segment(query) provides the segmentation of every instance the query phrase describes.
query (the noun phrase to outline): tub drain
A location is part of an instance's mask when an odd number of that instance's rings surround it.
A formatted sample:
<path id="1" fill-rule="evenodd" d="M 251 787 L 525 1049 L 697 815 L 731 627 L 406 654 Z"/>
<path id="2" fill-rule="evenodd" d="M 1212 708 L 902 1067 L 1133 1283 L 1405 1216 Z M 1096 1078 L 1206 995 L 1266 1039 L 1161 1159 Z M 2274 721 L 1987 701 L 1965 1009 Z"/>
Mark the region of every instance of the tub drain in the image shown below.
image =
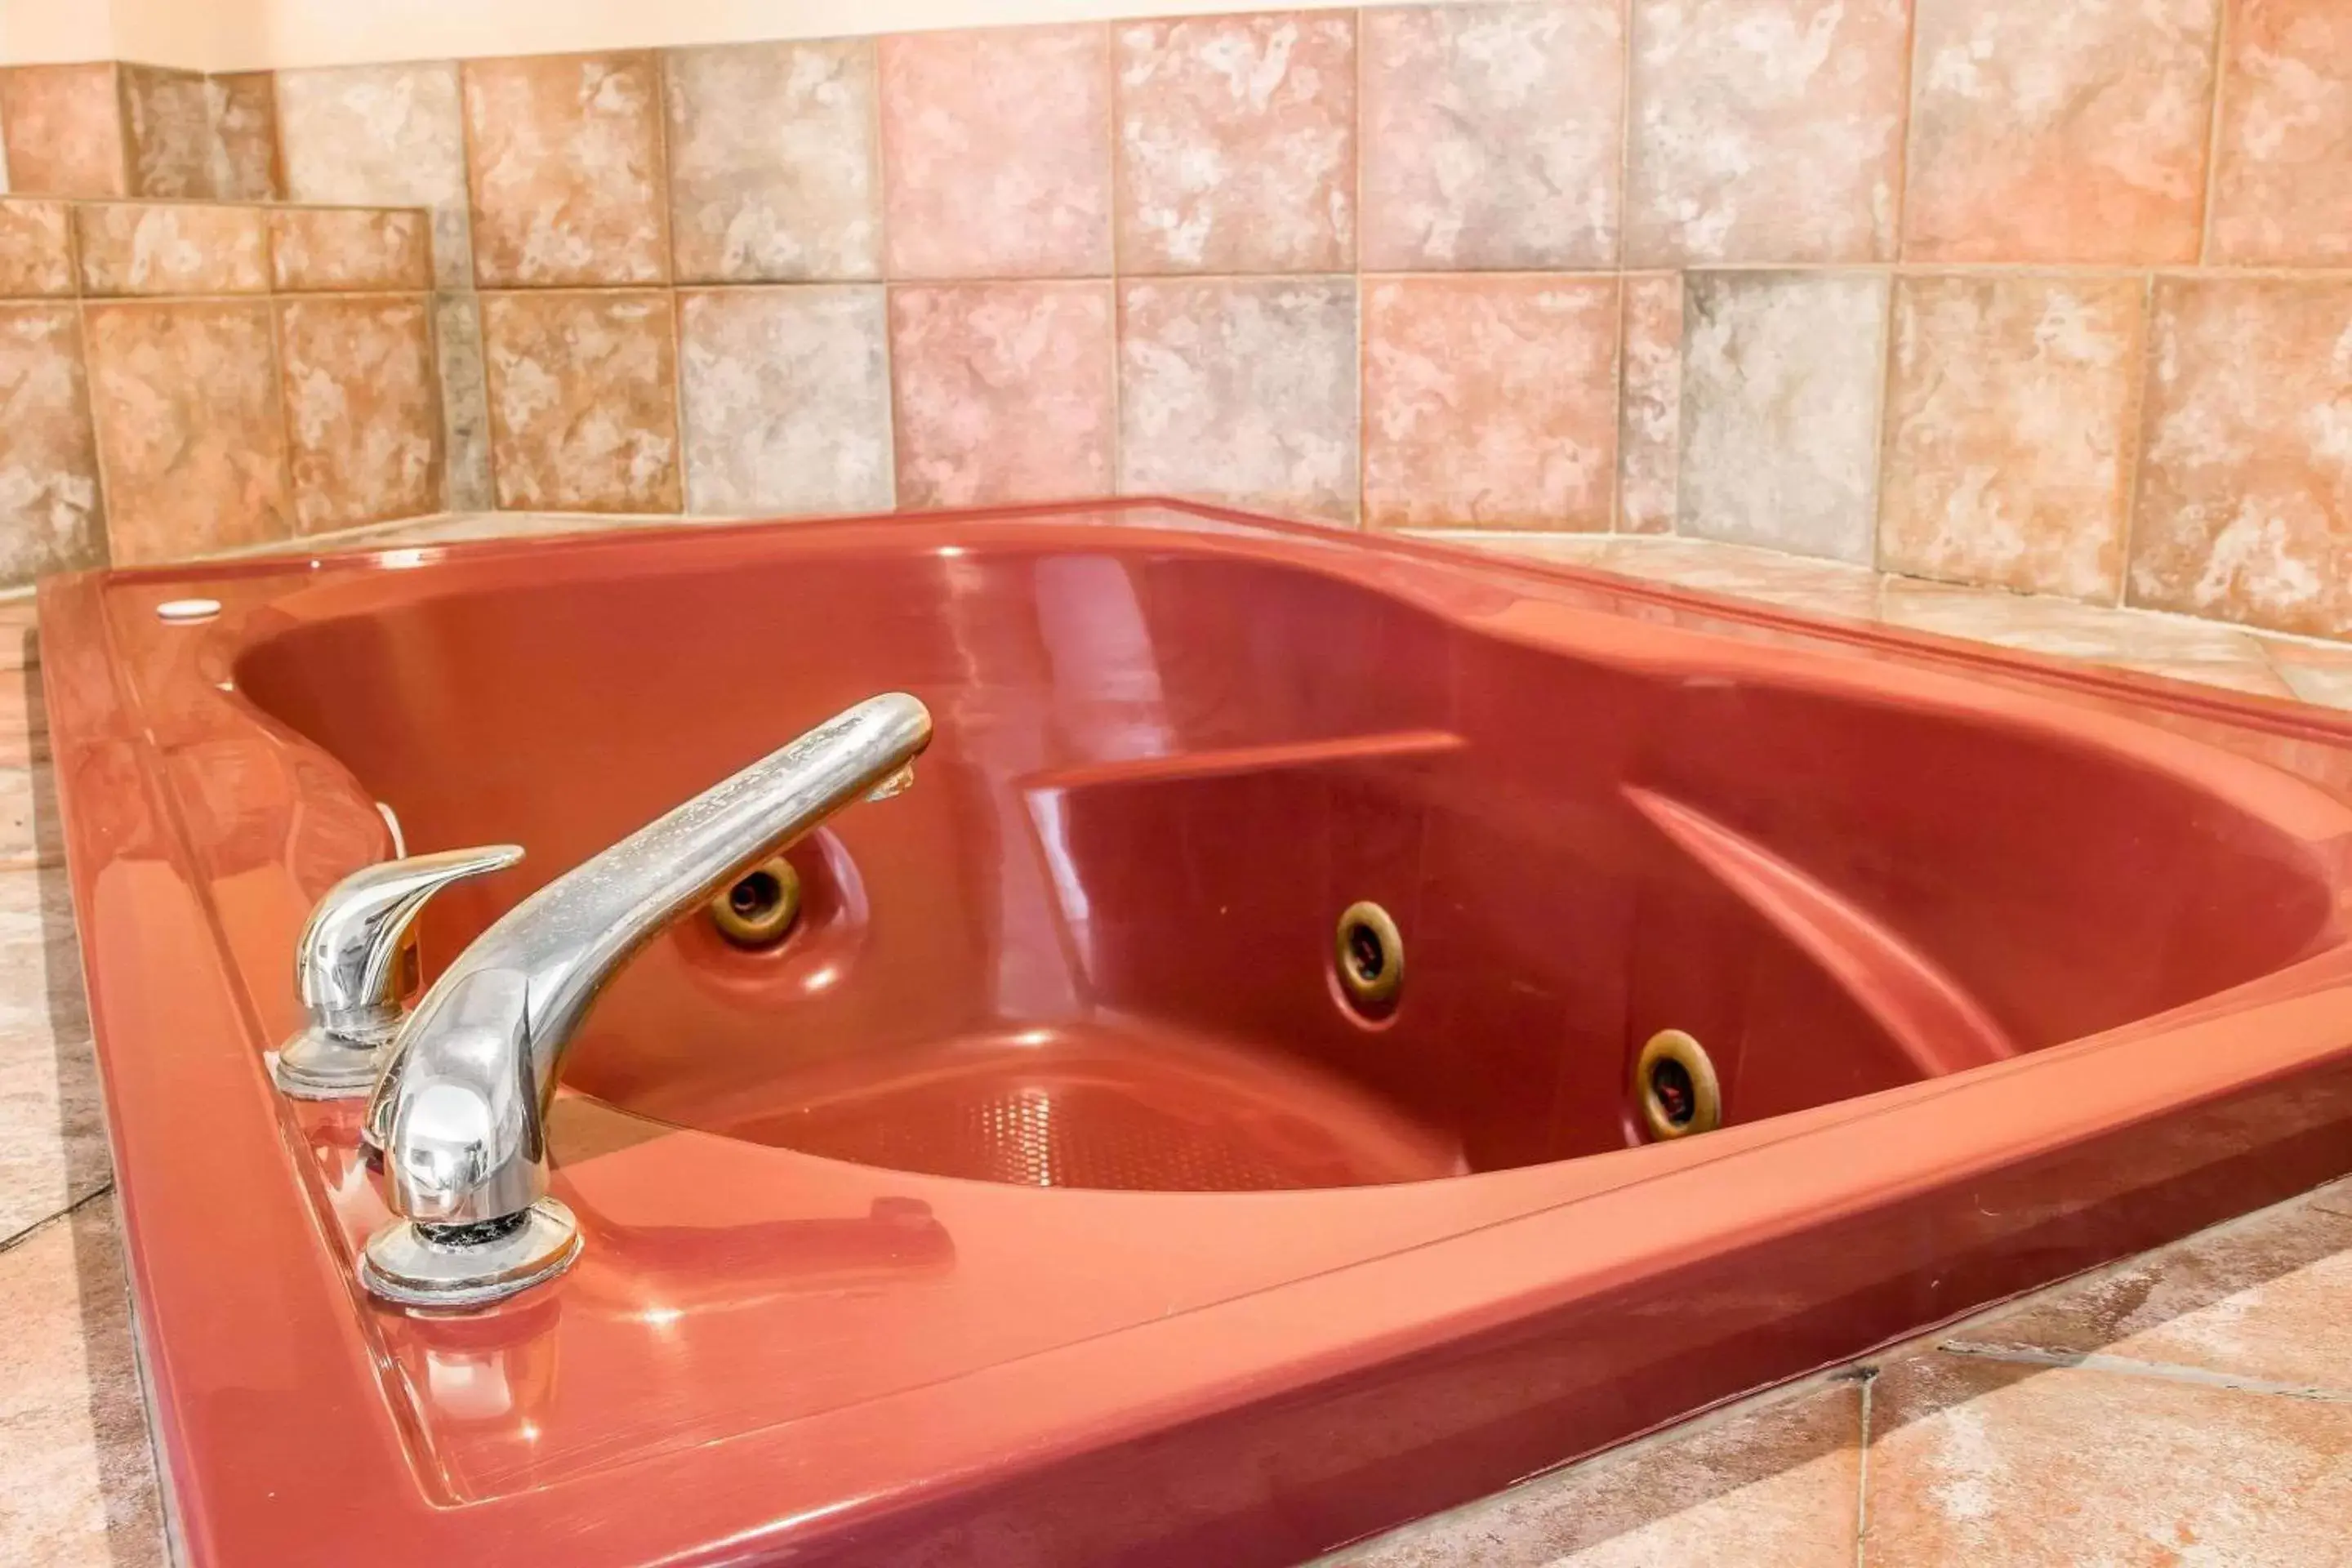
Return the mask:
<path id="1" fill-rule="evenodd" d="M 739 947 L 759 948 L 775 945 L 787 936 L 797 921 L 803 900 L 799 873 L 783 857 L 775 857 L 749 872 L 710 900 L 708 909 L 714 925 L 730 942 Z"/>
<path id="2" fill-rule="evenodd" d="M 1633 1069 L 1632 1090 L 1645 1129 L 1653 1140 L 1674 1139 L 1715 1130 L 1722 1121 L 1720 1086 L 1710 1058 L 1694 1037 L 1678 1029 L 1665 1029 L 1654 1034 L 1643 1046 Z"/>

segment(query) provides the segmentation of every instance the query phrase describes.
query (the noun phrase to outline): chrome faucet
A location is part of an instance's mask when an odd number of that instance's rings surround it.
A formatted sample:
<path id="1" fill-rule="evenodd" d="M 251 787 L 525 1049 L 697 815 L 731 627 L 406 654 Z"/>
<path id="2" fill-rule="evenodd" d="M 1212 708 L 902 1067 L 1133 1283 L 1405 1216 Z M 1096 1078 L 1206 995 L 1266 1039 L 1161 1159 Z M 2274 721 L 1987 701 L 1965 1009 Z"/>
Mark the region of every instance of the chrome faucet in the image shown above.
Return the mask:
<path id="1" fill-rule="evenodd" d="M 858 704 L 699 795 L 547 885 L 506 914 L 458 955 L 397 1030 L 366 1113 L 366 1138 L 383 1155 L 393 1221 L 363 1247 L 359 1274 L 372 1293 L 402 1304 L 463 1309 L 496 1301 L 563 1271 L 581 1249 L 576 1221 L 550 1194 L 543 1122 L 568 1044 L 596 997 L 635 953 L 669 923 L 852 803 L 898 793 L 933 732 L 929 713 L 916 698 L 893 692 Z"/>
<path id="2" fill-rule="evenodd" d="M 316 906 L 300 938 L 296 959 L 296 991 L 308 1016 L 304 1027 L 280 1048 L 271 1065 L 274 1079 L 288 1096 L 308 1100 L 361 1099 L 369 1095 L 376 1084 L 383 1057 L 401 1021 L 399 998 L 410 926 L 431 896 L 457 880 L 502 869 L 521 860 L 524 850 L 509 844 L 403 858 L 363 868 L 340 881 Z"/>

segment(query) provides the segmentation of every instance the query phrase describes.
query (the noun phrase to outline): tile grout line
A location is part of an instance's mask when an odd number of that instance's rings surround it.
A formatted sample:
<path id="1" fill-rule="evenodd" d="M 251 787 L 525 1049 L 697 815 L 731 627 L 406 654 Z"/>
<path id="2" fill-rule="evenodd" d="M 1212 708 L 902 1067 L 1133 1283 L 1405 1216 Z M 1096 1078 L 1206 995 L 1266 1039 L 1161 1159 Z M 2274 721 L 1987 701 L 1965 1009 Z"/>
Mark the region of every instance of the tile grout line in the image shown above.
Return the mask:
<path id="1" fill-rule="evenodd" d="M 1873 1438 L 1874 1391 L 1879 1370 L 1874 1364 L 1862 1365 L 1855 1374 L 1859 1383 L 1858 1453 L 1855 1505 L 1854 1568 L 1866 1568 L 1866 1543 L 1869 1522 L 1869 1470 Z"/>
<path id="2" fill-rule="evenodd" d="M 2131 604 L 2132 553 L 2139 533 L 2139 510 L 2143 497 L 2148 457 L 2154 444 L 2149 426 L 2156 405 L 2152 389 L 2159 372 L 2157 339 L 2159 324 L 2157 308 L 2158 277 L 2151 271 L 2146 275 L 2141 290 L 2140 361 L 2134 388 L 2136 401 L 2127 426 L 2132 448 L 2119 537 L 2117 574 L 2114 606 L 2119 609 L 2138 608 Z"/>
<path id="3" fill-rule="evenodd" d="M 2054 1370 L 2077 1370 L 2140 1377 L 2259 1395 L 2287 1397 L 2324 1403 L 2352 1404 L 2352 1391 L 2252 1377 L 2178 1363 L 2151 1362 L 2094 1352 L 2069 1352 L 1994 1342 L 1948 1340 L 1936 1342 L 1938 1352 L 1960 1357 Z"/>
<path id="4" fill-rule="evenodd" d="M 2207 98 L 2209 121 L 2205 150 L 2207 163 L 2200 191 L 2201 201 L 2197 256 L 2199 265 L 2210 265 L 2212 258 L 2222 142 L 2224 97 L 2231 16 L 2239 0 L 2216 0 L 2216 26 L 2209 58 L 2210 65 Z"/>
<path id="5" fill-rule="evenodd" d="M 0 1239 L 0 1255 L 5 1255 L 46 1229 L 71 1216 L 96 1201 L 114 1192 L 114 1182 L 110 1174 L 100 1186 L 59 1209 Z"/>

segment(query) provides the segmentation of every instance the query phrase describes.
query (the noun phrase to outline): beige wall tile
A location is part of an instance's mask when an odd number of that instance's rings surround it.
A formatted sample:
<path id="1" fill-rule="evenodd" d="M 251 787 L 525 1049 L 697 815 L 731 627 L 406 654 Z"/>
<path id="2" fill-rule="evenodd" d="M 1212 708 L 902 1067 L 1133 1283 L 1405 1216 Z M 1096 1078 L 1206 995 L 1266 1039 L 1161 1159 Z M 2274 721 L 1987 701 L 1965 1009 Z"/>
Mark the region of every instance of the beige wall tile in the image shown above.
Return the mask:
<path id="1" fill-rule="evenodd" d="M 292 201 L 428 207 L 432 214 L 436 280 L 441 289 L 471 287 L 473 278 L 464 135 L 457 67 L 453 61 L 277 71 L 275 84 L 287 195 Z"/>
<path id="2" fill-rule="evenodd" d="M 895 35 L 879 40 L 881 145 L 885 171 L 886 271 L 898 279 L 1106 275 L 1112 266 L 1108 28 L 1095 25 Z"/>
<path id="3" fill-rule="evenodd" d="M 1899 279 L 1895 295 L 1893 368 L 1881 500 L 1878 565 L 1885 571 L 2111 603 L 2119 593 L 2144 365 L 2146 283 L 2138 278 L 2049 278 L 1981 275 Z"/>
<path id="4" fill-rule="evenodd" d="M 688 510 L 694 512 L 795 515 L 889 510 L 892 498 L 890 403 L 884 292 L 878 285 L 808 286 L 683 291 L 679 298 Z"/>
<path id="5" fill-rule="evenodd" d="M 1186 495 L 1339 521 L 1352 521 L 1357 514 L 1359 437 L 1355 282 L 1345 277 L 1139 281 L 1123 284 L 1119 302 L 1119 489 L 1127 493 Z"/>
<path id="6" fill-rule="evenodd" d="M 2352 260 L 2352 10 L 2338 0 L 2232 0 L 2226 32 L 2210 261 L 2244 264 L 2341 266 Z"/>
<path id="7" fill-rule="evenodd" d="M 1573 0 L 1555 5 L 1471 4 L 1370 9 L 1363 12 L 1363 262 L 1367 268 L 1558 268 L 1612 265 L 1618 256 L 1624 118 L 1622 6 L 1614 0 Z"/>
<path id="8" fill-rule="evenodd" d="M 1332 270 L 1354 264 L 1356 166 L 1356 22 L 1352 13 L 1318 11 L 1122 23 L 1112 31 L 1117 111 L 1117 246 L 1123 272 L 1244 272 Z"/>
<path id="9" fill-rule="evenodd" d="M 429 217 L 422 209 L 280 207 L 268 214 L 271 272 L 276 289 L 294 292 L 341 290 L 414 291 L 429 289 L 432 284 Z"/>
<path id="10" fill-rule="evenodd" d="M 880 276 L 881 231 L 874 43 L 870 38 L 675 49 L 663 52 L 673 243 L 677 277 L 683 282 L 802 281 L 872 279 Z"/>
<path id="11" fill-rule="evenodd" d="M 130 194 L 152 198 L 200 199 L 215 196 L 212 118 L 203 74 L 127 63 L 119 68 Z"/>
<path id="12" fill-rule="evenodd" d="M 0 583 L 20 585 L 52 572 L 101 565 L 107 561 L 104 521 L 78 309 L 68 302 L 0 305 L 0 427 L 7 433 L 0 447 Z"/>
<path id="13" fill-rule="evenodd" d="M 1691 274 L 1686 280 L 1683 418 L 1677 532 L 1865 563 L 1873 552 L 1879 405 L 1885 372 L 1887 279 L 1881 275 L 1742 272 Z"/>
<path id="14" fill-rule="evenodd" d="M 92 409 L 106 479 L 110 558 L 117 566 L 167 561 L 288 537 L 287 450 L 269 303 L 257 300 L 95 303 L 84 307 Z"/>
<path id="15" fill-rule="evenodd" d="M 658 70 L 651 53 L 621 52 L 466 61 L 461 68 L 478 282 L 484 288 L 660 282 L 667 279 L 669 265 Z"/>
<path id="16" fill-rule="evenodd" d="M 20 67 L 0 70 L 0 141 L 6 148 L 9 188 L 13 193 L 91 196 L 121 195 L 129 190 L 116 68 L 110 63 Z"/>
<path id="17" fill-rule="evenodd" d="M 2345 343 L 2352 341 L 2352 281 L 2225 278 L 2159 278 L 2156 287 L 2142 471 L 2131 545 L 2128 592 L 2133 604 L 2231 619 L 2281 630 L 2332 635 L 2352 633 L 2352 580 L 2343 545 L 2352 531 L 2352 432 L 2347 426 Z"/>
<path id="18" fill-rule="evenodd" d="M 625 511 L 676 511 L 680 506 L 675 329 L 670 297 L 654 289 L 488 293 L 480 299 L 497 504 L 503 508 Z"/>
<path id="19" fill-rule="evenodd" d="M 1671 532 L 1675 523 L 1678 492 L 1684 310 L 1682 276 L 1676 273 L 1627 275 L 1624 280 L 1618 531 L 1629 533 Z"/>
<path id="20" fill-rule="evenodd" d="M 18 198 L 0 200 L 0 296 L 17 298 L 67 296 L 75 292 L 76 283 L 70 245 L 68 207 L 62 202 Z"/>
<path id="21" fill-rule="evenodd" d="M 1113 290 L 1108 281 L 901 286 L 890 291 L 891 367 L 896 411 L 897 503 L 903 507 L 943 507 L 1101 495 L 1114 488 Z"/>
<path id="22" fill-rule="evenodd" d="M 1882 260 L 1894 255 L 1901 163 L 1909 0 L 1640 0 L 1633 5 L 1625 258 L 1633 266 Z"/>
<path id="23" fill-rule="evenodd" d="M 1610 525 L 1615 486 L 1620 296 L 1616 278 L 1512 276 L 1385 278 L 1366 280 L 1363 308 L 1363 517 L 1373 527 L 1487 527 L 1604 531 Z"/>
<path id="24" fill-rule="evenodd" d="M 257 207 L 173 203 L 116 202 L 79 205 L 73 210 L 82 289 L 89 296 L 261 293 L 269 288 L 269 277 L 264 214 Z"/>
<path id="25" fill-rule="evenodd" d="M 310 533 L 440 510 L 442 503 L 442 425 L 437 395 L 429 299 L 424 296 L 356 296 L 282 300 L 278 304 L 296 531 Z"/>
<path id="26" fill-rule="evenodd" d="M 2049 0 L 1918 0 L 1916 68 L 1904 254 L 1913 259 L 2080 262 L 2189 261 L 2198 255 L 2203 205 L 2214 42 L 2221 0 L 2147 0 L 2133 5 L 2053 3 Z"/>
<path id="27" fill-rule="evenodd" d="M 275 73 L 265 70 L 215 75 L 207 79 L 206 89 L 214 137 L 212 152 L 214 192 L 219 199 L 237 201 L 283 200 L 286 191 L 278 138 Z"/>

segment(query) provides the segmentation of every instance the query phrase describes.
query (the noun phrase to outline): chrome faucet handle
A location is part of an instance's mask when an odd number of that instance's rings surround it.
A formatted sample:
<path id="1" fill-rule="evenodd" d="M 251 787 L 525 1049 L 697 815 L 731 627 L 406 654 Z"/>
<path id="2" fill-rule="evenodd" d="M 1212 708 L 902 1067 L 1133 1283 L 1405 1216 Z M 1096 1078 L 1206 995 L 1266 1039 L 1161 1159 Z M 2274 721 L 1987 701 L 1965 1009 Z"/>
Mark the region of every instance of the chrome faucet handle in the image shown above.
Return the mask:
<path id="1" fill-rule="evenodd" d="M 415 856 L 370 865 L 343 879 L 319 901 L 302 931 L 295 963 L 296 992 L 308 1015 L 307 1025 L 280 1048 L 271 1067 L 281 1091 L 299 1100 L 362 1099 L 373 1090 L 383 1054 L 402 1023 L 398 994 L 404 938 L 427 900 L 453 882 L 509 868 L 524 858 L 520 846 L 494 845 Z"/>

